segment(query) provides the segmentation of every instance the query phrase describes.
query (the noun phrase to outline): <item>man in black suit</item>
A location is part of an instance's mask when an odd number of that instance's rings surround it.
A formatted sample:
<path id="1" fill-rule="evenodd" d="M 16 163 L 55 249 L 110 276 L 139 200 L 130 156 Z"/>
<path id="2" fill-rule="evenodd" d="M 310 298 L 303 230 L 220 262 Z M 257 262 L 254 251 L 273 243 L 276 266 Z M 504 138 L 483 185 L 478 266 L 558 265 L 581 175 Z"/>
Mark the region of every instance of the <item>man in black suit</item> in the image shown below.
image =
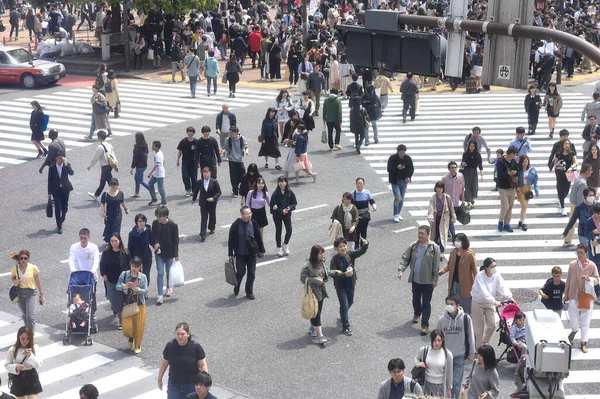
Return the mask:
<path id="1" fill-rule="evenodd" d="M 201 242 L 205 241 L 207 226 L 207 222 L 210 233 L 214 235 L 216 223 L 216 208 L 218 200 L 221 195 L 221 191 L 220 186 L 217 180 L 211 177 L 211 167 L 204 167 L 202 170 L 202 179 L 198 181 L 194 190 L 192 202 L 193 204 L 200 192 L 199 202 L 201 213 L 201 230 L 200 232 Z"/>
<path id="2" fill-rule="evenodd" d="M 48 199 L 53 198 L 55 205 L 55 215 L 57 227 L 57 233 L 62 235 L 62 225 L 65 219 L 68 208 L 69 193 L 74 189 L 69 179 L 69 175 L 73 175 L 74 172 L 63 153 L 59 153 L 55 158 L 55 163 L 49 166 L 48 183 Z"/>
<path id="3" fill-rule="evenodd" d="M 246 280 L 245 291 L 248 299 L 254 300 L 253 285 L 255 279 L 256 265 L 256 258 L 264 256 L 266 252 L 258 223 L 252 219 L 252 214 L 251 209 L 247 206 L 243 206 L 240 210 L 241 217 L 236 220 L 231 226 L 229 231 L 228 248 L 228 256 L 230 263 L 233 259 L 235 254 L 235 259 L 237 283 L 234 288 L 234 294 L 238 296 L 241 282 L 247 270 L 248 275 Z"/>

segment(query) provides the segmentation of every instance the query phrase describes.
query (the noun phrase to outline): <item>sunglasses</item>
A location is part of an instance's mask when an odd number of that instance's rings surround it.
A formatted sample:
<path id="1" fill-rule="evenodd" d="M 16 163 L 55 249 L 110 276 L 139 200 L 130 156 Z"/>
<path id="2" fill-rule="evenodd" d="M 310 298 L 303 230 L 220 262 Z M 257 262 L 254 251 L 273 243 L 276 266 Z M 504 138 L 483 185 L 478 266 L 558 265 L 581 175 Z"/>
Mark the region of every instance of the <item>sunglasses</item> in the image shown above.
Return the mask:
<path id="1" fill-rule="evenodd" d="M 20 257 L 19 260 L 27 260 L 30 258 L 26 257 Z"/>

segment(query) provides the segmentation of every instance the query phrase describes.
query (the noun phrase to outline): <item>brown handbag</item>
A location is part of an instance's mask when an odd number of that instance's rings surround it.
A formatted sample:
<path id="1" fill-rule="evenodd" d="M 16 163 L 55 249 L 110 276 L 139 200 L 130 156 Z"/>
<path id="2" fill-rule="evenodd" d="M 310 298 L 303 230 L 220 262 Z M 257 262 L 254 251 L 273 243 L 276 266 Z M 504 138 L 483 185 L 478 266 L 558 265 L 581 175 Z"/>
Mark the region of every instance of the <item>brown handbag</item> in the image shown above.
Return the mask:
<path id="1" fill-rule="evenodd" d="M 589 310 L 591 307 L 591 295 L 586 293 L 580 293 L 578 299 L 578 308 L 584 310 Z"/>

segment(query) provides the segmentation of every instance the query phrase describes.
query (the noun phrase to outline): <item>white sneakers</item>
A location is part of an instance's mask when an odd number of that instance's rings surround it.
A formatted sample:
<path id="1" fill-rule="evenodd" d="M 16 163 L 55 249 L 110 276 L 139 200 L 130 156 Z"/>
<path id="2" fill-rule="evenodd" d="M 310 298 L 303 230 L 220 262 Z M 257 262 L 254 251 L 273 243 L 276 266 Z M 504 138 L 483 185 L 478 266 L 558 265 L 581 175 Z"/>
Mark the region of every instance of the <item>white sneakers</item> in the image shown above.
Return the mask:
<path id="1" fill-rule="evenodd" d="M 289 253 L 289 249 L 287 245 L 287 244 L 284 243 L 282 246 L 282 249 L 285 256 L 288 256 L 290 252 Z"/>
<path id="2" fill-rule="evenodd" d="M 569 211 L 565 208 L 563 208 L 561 209 L 562 213 L 562 216 L 568 216 Z"/>
<path id="3" fill-rule="evenodd" d="M 94 201 L 98 201 L 99 199 L 94 193 L 88 192 L 88 194 Z"/>
<path id="4" fill-rule="evenodd" d="M 282 247 L 279 247 L 278 250 L 277 255 L 278 257 L 282 257 L 285 256 L 285 255 L 284 251 Z"/>
<path id="5" fill-rule="evenodd" d="M 172 288 L 168 288 L 165 295 L 166 297 L 170 297 L 172 296 L 172 292 L 173 292 Z"/>
<path id="6" fill-rule="evenodd" d="M 164 297 L 161 295 L 159 295 L 157 299 L 157 300 L 156 304 L 158 305 L 162 305 L 164 301 Z"/>
<path id="7" fill-rule="evenodd" d="M 186 190 L 185 195 L 187 197 L 191 196 L 192 194 L 192 190 Z"/>

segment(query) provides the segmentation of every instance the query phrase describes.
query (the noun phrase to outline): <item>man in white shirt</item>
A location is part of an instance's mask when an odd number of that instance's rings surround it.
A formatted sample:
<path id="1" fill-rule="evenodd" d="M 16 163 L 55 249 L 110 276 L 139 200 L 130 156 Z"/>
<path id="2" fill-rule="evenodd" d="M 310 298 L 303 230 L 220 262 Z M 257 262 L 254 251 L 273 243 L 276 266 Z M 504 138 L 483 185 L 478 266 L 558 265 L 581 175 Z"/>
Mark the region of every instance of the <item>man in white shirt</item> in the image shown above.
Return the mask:
<path id="1" fill-rule="evenodd" d="M 88 194 L 93 200 L 98 201 L 101 194 L 105 186 L 112 178 L 112 168 L 109 164 L 108 159 L 108 155 L 111 155 L 116 162 L 118 162 L 113 147 L 110 143 L 106 142 L 107 134 L 104 130 L 100 130 L 97 135 L 99 144 L 89 165 L 86 169 L 90 170 L 97 163 L 99 163 L 101 170 L 100 183 L 97 189 L 94 193 L 88 192 Z"/>
<path id="2" fill-rule="evenodd" d="M 71 272 L 80 271 L 88 271 L 92 273 L 96 282 L 98 281 L 98 271 L 100 259 L 98 245 L 89 242 L 90 232 L 88 228 L 82 228 L 79 232 L 79 242 L 72 244 L 70 248 L 70 253 L 68 261 Z M 92 311 L 95 315 L 96 307 L 96 297 L 95 293 L 96 289 L 96 285 L 95 283 L 92 305 Z"/>
<path id="3" fill-rule="evenodd" d="M 154 141 L 152 144 L 152 148 L 155 152 L 154 159 L 154 164 L 153 168 L 147 177 L 151 180 L 148 181 L 148 189 L 152 198 L 148 205 L 155 205 L 158 201 L 154 186 L 157 182 L 159 191 L 161 198 L 161 205 L 165 206 L 167 205 L 166 198 L 166 194 L 164 186 L 165 169 L 164 166 L 164 156 L 161 150 L 161 141 Z"/>

